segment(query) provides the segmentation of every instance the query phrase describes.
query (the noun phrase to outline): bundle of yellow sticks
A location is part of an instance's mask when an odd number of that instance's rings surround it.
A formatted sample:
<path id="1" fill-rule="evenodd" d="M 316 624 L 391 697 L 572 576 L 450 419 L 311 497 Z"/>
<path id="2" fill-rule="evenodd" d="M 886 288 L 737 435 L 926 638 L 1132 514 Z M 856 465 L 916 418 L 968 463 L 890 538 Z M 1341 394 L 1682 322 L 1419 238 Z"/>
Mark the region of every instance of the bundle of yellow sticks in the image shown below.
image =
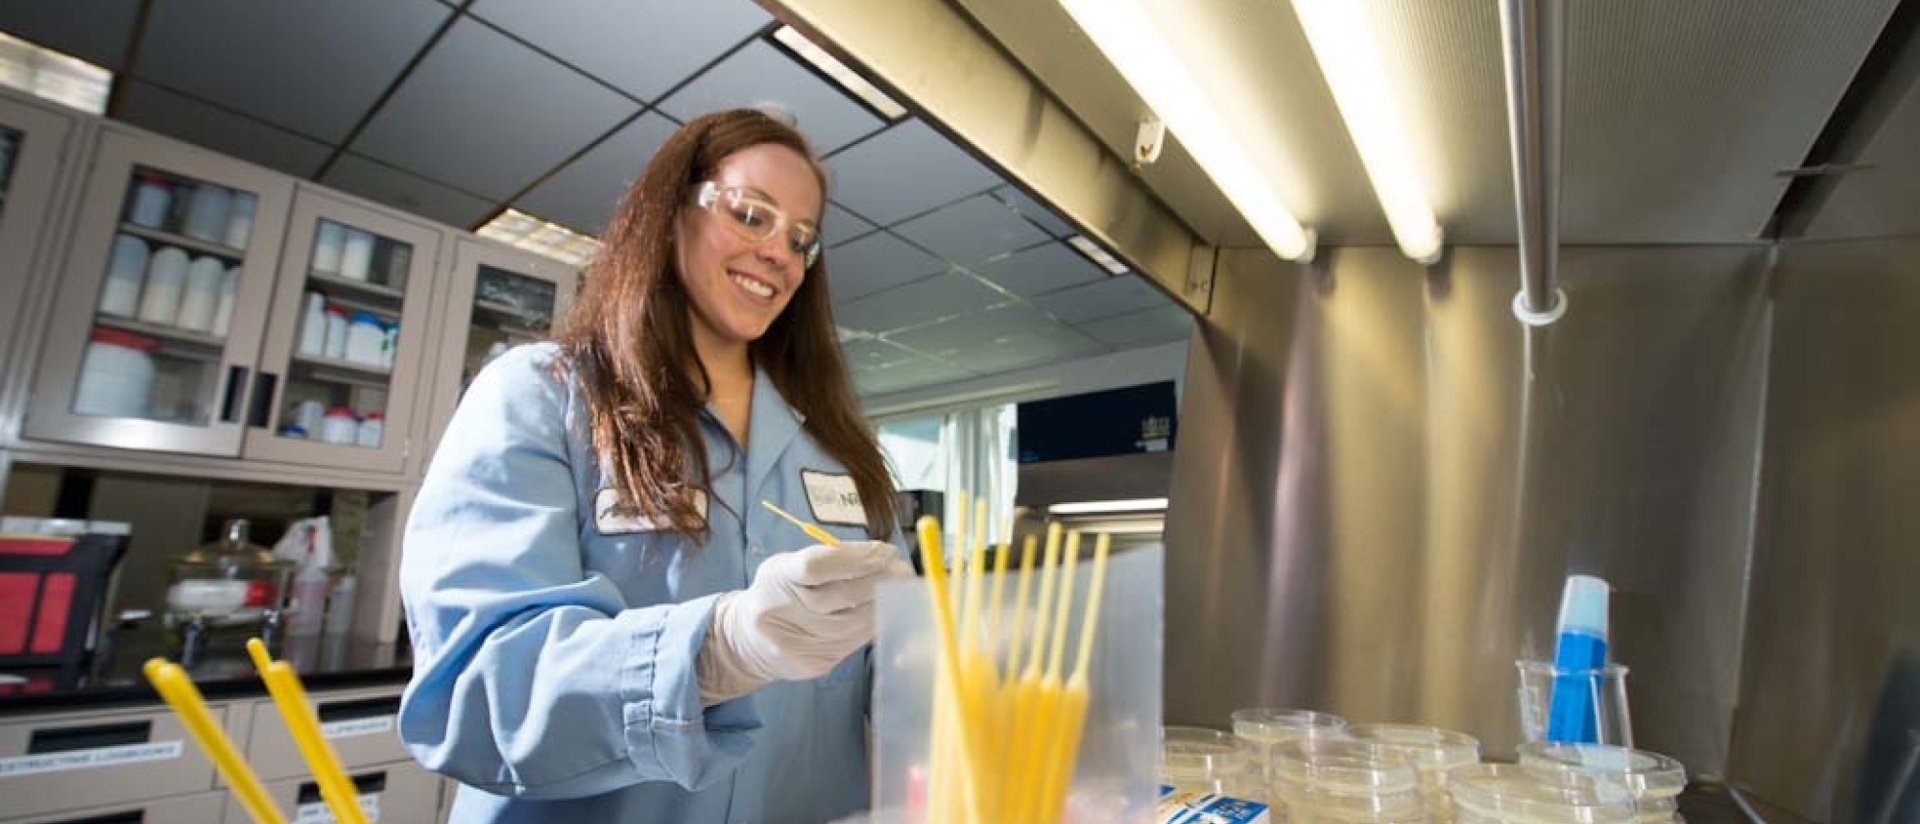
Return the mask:
<path id="1" fill-rule="evenodd" d="M 965 566 L 950 578 L 943 564 L 942 534 L 939 520 L 924 516 L 916 525 L 924 558 L 940 652 L 933 701 L 930 760 L 926 800 L 928 824 L 1053 824 L 1063 819 L 1090 700 L 1089 672 L 1109 551 L 1109 536 L 1098 535 L 1071 676 L 1063 677 L 1068 624 L 1074 600 L 1074 574 L 1081 536 L 1076 530 L 1063 536 L 1058 523 L 1048 529 L 1043 553 L 1032 535 L 1022 545 L 1017 589 L 1008 612 L 1003 616 L 1003 591 L 1011 550 L 1000 545 L 990 574 L 986 569 L 986 501 L 977 502 L 969 535 L 964 497 L 954 534 L 965 552 Z M 1040 554 L 1037 599 L 1031 603 L 1036 557 Z"/>

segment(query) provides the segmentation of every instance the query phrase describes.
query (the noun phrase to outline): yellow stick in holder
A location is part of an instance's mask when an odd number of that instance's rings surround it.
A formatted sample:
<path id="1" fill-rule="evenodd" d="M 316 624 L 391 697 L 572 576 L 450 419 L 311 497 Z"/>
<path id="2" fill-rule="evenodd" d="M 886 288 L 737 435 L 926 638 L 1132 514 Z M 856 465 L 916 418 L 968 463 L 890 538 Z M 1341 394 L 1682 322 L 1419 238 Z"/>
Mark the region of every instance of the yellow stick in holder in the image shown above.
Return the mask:
<path id="1" fill-rule="evenodd" d="M 368 824 L 353 784 L 320 729 L 317 718 L 307 702 L 305 690 L 296 672 L 284 661 L 272 661 L 264 644 L 258 638 L 248 639 L 246 646 L 294 740 L 314 776 L 321 795 L 339 824 Z"/>
<path id="2" fill-rule="evenodd" d="M 217 721 L 210 714 L 199 691 L 182 667 L 156 656 L 144 663 L 142 672 L 163 699 L 181 719 L 186 729 L 212 761 L 254 821 L 260 824 L 286 824 L 286 820 L 274 804 L 266 790 Z"/>
<path id="3" fill-rule="evenodd" d="M 827 546 L 837 546 L 841 540 L 824 529 L 812 523 L 799 518 L 768 501 L 763 500 L 761 505 L 798 527 L 809 536 Z"/>

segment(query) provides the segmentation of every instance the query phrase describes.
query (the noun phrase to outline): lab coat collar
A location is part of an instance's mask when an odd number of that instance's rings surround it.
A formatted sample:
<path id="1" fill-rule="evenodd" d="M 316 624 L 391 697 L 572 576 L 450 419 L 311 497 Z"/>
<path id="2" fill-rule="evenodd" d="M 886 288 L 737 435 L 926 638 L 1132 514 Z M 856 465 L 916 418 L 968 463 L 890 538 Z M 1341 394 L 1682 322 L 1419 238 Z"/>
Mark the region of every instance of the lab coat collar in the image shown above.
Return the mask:
<path id="1" fill-rule="evenodd" d="M 790 406 L 773 383 L 767 372 L 755 363 L 755 379 L 750 410 L 749 435 L 746 451 L 746 492 L 748 500 L 742 502 L 745 507 L 753 507 L 761 497 L 760 488 L 789 445 L 801 432 L 805 416 Z"/>

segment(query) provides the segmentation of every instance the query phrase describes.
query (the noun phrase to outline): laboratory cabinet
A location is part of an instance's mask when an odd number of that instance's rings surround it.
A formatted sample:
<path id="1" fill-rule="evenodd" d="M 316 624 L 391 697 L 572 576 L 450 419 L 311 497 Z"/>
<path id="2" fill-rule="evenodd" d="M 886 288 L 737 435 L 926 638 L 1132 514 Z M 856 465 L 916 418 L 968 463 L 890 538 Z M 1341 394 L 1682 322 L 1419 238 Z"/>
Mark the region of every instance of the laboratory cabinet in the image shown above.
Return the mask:
<path id="1" fill-rule="evenodd" d="M 0 370 L 10 369 L 13 355 L 24 341 L 24 329 L 34 326 L 26 315 L 27 296 L 42 252 L 43 235 L 51 224 L 74 145 L 86 122 L 74 114 L 9 94 L 0 93 Z"/>

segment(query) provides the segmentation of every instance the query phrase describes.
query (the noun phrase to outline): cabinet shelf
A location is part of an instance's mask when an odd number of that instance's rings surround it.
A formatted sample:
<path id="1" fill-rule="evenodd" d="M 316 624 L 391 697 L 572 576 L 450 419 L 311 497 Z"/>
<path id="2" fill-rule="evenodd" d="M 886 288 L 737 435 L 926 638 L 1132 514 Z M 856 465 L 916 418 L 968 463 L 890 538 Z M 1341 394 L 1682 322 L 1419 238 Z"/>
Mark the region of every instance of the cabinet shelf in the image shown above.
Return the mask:
<path id="1" fill-rule="evenodd" d="M 318 382 L 352 385 L 386 391 L 389 387 L 390 370 L 384 367 L 347 360 L 300 354 L 295 354 L 291 360 L 299 376 Z"/>
<path id="2" fill-rule="evenodd" d="M 508 303 L 479 299 L 473 303 L 476 314 L 501 326 L 506 331 L 515 332 L 541 334 L 551 325 L 550 319 L 544 315 L 528 312 Z"/>
<path id="3" fill-rule="evenodd" d="M 215 256 L 235 263 L 244 259 L 246 252 L 226 245 L 152 228 L 126 221 L 119 223 L 119 232 L 139 237 L 158 243 Z"/>
<path id="4" fill-rule="evenodd" d="M 98 325 L 122 330 L 157 339 L 163 343 L 163 352 L 171 356 L 197 360 L 218 361 L 226 344 L 225 338 L 211 334 L 102 313 L 96 313 L 96 321 Z"/>
<path id="5" fill-rule="evenodd" d="M 336 296 L 340 293 L 382 299 L 396 306 L 406 297 L 403 290 L 367 281 L 356 280 L 317 270 L 309 270 L 308 277 L 309 283 L 329 288 L 319 290 L 331 296 Z"/>

